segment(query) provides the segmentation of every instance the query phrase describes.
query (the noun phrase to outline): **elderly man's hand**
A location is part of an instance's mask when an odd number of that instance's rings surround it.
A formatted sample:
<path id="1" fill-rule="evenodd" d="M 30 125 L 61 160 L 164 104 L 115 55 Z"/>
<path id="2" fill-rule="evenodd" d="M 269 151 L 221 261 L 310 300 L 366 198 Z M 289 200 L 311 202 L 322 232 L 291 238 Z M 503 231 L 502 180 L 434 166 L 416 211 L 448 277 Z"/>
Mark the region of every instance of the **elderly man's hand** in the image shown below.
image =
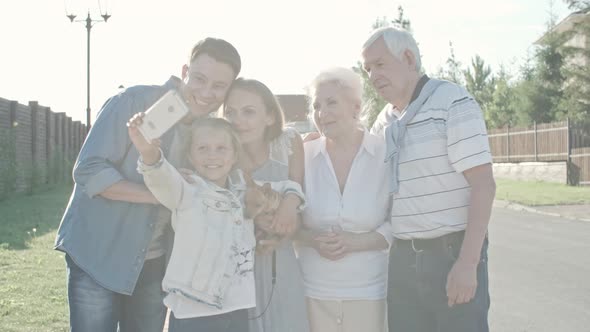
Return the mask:
<path id="1" fill-rule="evenodd" d="M 448 300 L 448 306 L 451 307 L 457 304 L 462 304 L 467 303 L 473 299 L 475 295 L 477 287 L 477 264 L 472 264 L 458 259 L 454 264 L 447 277 L 446 289 Z"/>

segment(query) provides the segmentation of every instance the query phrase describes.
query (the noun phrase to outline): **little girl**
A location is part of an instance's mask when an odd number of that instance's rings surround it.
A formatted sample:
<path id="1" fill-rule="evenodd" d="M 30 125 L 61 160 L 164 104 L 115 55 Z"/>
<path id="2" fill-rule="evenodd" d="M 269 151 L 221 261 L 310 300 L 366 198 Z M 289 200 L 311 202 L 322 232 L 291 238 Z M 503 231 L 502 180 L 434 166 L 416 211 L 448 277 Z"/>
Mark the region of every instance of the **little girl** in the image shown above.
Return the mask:
<path id="1" fill-rule="evenodd" d="M 253 267 L 255 243 L 253 220 L 244 218 L 242 203 L 246 185 L 241 171 L 233 170 L 238 159 L 239 141 L 230 124 L 225 120 L 212 118 L 200 119 L 192 125 L 187 150 L 188 160 L 195 172 L 189 183 L 167 162 L 158 146 L 158 142 L 148 143 L 137 129 L 142 122 L 143 113 L 138 113 L 128 122 L 129 135 L 140 155 L 138 170 L 144 177 L 145 184 L 159 201 L 172 212 L 172 226 L 175 230 L 174 245 L 163 282 L 163 290 L 168 293 L 164 300 L 165 305 L 172 311 L 169 326 L 170 332 L 187 331 L 244 331 L 248 325 L 246 309 L 255 307 L 256 303 Z M 302 195 L 299 184 L 282 182 L 273 185 L 282 185 L 284 190 L 295 190 Z"/>

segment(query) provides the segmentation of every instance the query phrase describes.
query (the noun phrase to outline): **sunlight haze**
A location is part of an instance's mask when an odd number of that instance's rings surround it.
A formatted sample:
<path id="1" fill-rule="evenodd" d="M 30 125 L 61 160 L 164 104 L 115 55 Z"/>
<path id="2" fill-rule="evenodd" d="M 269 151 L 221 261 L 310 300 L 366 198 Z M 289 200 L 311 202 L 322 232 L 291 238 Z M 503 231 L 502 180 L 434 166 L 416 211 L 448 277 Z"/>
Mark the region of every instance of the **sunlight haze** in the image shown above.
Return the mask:
<path id="1" fill-rule="evenodd" d="M 170 75 L 178 75 L 194 43 L 207 36 L 221 37 L 234 44 L 242 56 L 243 68 L 241 75 L 262 80 L 277 94 L 303 94 L 303 88 L 318 71 L 329 66 L 353 66 L 359 58 L 359 50 L 376 18 L 386 16 L 393 20 L 397 15 L 397 7 L 402 5 L 422 51 L 423 63 L 427 73 L 434 73 L 449 57 L 449 40 L 453 43 L 457 58 L 466 66 L 475 54 L 479 54 L 496 72 L 502 63 L 515 72 L 535 40 L 544 32 L 549 10 L 549 2 L 528 0 L 510 1 L 451 0 L 447 1 L 319 0 L 184 1 L 114 0 L 100 2 L 103 12 L 106 7 L 112 16 L 107 23 L 97 23 L 91 30 L 91 106 L 93 119 L 103 102 L 118 91 L 120 84 L 126 87 L 138 84 L 163 84 Z M 94 19 L 100 18 L 97 1 L 20 0 L 3 2 L 0 6 L 3 16 L 0 25 L 2 48 L 0 55 L 0 97 L 25 103 L 33 99 L 57 112 L 65 112 L 75 120 L 85 121 L 86 95 L 86 30 L 83 23 L 71 23 L 66 16 L 66 9 L 77 14 L 77 19 L 85 19 L 88 8 Z M 562 1 L 555 1 L 553 7 L 559 21 L 570 12 Z"/>

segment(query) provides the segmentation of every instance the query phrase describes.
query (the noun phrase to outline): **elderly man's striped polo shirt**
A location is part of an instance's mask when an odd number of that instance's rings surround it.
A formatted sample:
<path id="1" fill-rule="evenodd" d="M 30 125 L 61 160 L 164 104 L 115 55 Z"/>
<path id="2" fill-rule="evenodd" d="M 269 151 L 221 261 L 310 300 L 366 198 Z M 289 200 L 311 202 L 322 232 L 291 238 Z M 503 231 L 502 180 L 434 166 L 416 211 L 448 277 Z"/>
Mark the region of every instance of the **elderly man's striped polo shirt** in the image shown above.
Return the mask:
<path id="1" fill-rule="evenodd" d="M 401 143 L 399 167 L 399 193 L 394 196 L 391 212 L 391 219 L 393 234 L 396 238 L 406 239 L 433 238 L 465 229 L 468 219 L 468 211 L 470 196 L 470 187 L 462 172 L 471 168 L 492 162 L 485 124 L 480 106 L 464 88 L 449 82 L 441 85 L 425 103 L 407 127 L 407 131 Z M 393 116 L 401 115 L 389 105 L 380 114 L 373 128 L 374 133 L 383 135 L 384 128 Z M 423 83 L 416 88 L 420 89 Z"/>

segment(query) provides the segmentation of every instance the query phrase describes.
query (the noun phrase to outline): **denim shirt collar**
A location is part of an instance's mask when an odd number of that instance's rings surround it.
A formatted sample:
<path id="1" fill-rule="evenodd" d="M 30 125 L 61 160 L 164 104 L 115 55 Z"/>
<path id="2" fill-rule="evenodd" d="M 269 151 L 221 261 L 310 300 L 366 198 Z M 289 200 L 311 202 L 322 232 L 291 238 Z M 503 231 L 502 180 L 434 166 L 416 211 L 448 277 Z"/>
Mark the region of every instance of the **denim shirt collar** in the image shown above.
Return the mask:
<path id="1" fill-rule="evenodd" d="M 173 89 L 179 91 L 180 91 L 182 84 L 182 80 L 178 77 L 173 75 L 164 83 L 163 87 L 167 90 L 171 90 Z"/>

